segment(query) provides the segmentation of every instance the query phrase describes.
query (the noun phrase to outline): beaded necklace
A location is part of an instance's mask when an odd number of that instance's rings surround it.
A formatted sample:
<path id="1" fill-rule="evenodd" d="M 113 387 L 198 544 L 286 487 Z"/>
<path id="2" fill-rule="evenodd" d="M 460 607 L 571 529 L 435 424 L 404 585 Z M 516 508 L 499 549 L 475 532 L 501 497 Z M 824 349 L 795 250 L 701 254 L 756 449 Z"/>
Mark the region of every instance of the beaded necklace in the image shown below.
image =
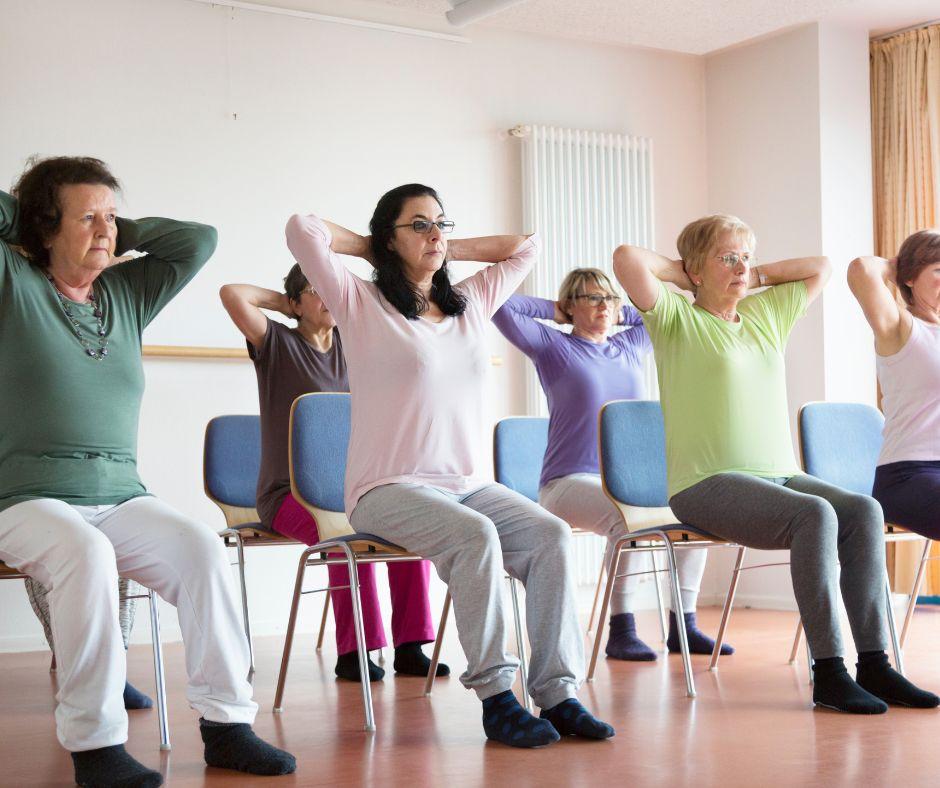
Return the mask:
<path id="1" fill-rule="evenodd" d="M 103 313 L 99 302 L 94 292 L 94 284 L 88 296 L 88 300 L 93 307 L 93 314 L 97 321 L 96 329 L 98 348 L 94 347 L 84 334 L 81 326 L 71 308 L 71 303 L 58 289 L 51 275 L 47 273 L 46 277 L 54 291 L 62 309 L 70 323 L 76 336 L 84 349 L 86 354 L 96 360 L 101 361 L 110 353 L 107 346 L 109 341 L 105 336 L 105 330 L 103 320 Z"/>

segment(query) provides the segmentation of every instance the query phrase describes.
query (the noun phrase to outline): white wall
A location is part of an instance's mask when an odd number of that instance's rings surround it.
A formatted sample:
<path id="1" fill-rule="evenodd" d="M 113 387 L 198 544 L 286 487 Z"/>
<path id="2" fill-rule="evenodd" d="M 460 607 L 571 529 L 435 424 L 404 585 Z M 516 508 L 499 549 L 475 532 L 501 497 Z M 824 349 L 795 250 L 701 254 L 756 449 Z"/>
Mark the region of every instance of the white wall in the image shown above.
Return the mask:
<path id="1" fill-rule="evenodd" d="M 246 12 L 237 12 L 176 0 L 45 0 L 41 3 L 4 4 L 0 38 L 0 121 L 4 130 L 0 158 L 0 185 L 11 185 L 29 154 L 90 154 L 105 158 L 125 184 L 126 215 L 168 214 L 210 222 L 220 228 L 220 249 L 204 271 L 162 315 L 146 338 L 150 342 L 236 346 L 240 341 L 218 306 L 216 292 L 222 282 L 243 280 L 276 287 L 292 261 L 282 241 L 284 221 L 293 211 L 316 210 L 362 231 L 379 194 L 398 183 L 416 180 L 436 185 L 462 234 L 522 231 L 519 146 L 503 132 L 518 123 L 538 123 L 645 135 L 654 138 L 657 247 L 669 251 L 682 224 L 706 208 L 704 86 L 705 65 L 701 58 L 489 31 L 474 32 L 471 46 Z M 223 520 L 201 491 L 201 444 L 206 421 L 217 413 L 257 412 L 254 372 L 248 363 L 149 360 L 140 436 L 140 471 L 153 492 L 219 528 Z M 283 631 L 295 550 L 265 547 L 249 554 L 253 622 L 258 633 Z M 42 639 L 19 583 L 0 583 L 0 648 L 38 648 Z M 523 410 L 521 359 L 493 332 L 492 353 L 506 357 L 506 365 L 492 368 L 488 403 L 493 419 Z M 176 634 L 175 618 L 166 614 L 163 627 L 170 638 Z"/>

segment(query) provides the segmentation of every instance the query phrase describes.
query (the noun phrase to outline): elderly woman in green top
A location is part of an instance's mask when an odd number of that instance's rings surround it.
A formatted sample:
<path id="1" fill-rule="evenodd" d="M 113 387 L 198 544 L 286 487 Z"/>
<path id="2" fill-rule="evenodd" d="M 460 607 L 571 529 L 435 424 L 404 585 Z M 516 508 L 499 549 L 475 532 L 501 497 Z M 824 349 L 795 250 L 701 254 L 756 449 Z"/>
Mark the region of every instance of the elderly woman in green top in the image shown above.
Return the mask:
<path id="1" fill-rule="evenodd" d="M 792 453 L 785 380 L 784 351 L 792 327 L 822 290 L 830 274 L 828 259 L 815 256 L 759 265 L 753 260 L 755 238 L 750 228 L 734 216 L 707 216 L 688 225 L 678 237 L 679 260 L 670 260 L 648 250 L 621 245 L 614 253 L 614 271 L 635 306 L 641 311 L 655 351 L 665 423 L 670 506 L 680 521 L 723 538 L 758 549 L 790 549 L 792 585 L 814 659 L 814 704 L 850 713 L 884 713 L 888 704 L 935 708 L 940 701 L 936 695 L 920 690 L 891 668 L 886 655 L 885 565 L 882 512 L 874 499 L 848 492 L 801 473 Z M 859 657 L 855 682 L 844 666 L 838 613 L 839 582 Z M 665 282 L 695 293 L 692 302 L 667 288 Z M 749 289 L 767 287 L 762 292 L 748 296 Z"/>
<path id="2" fill-rule="evenodd" d="M 145 768 L 126 752 L 127 718 L 122 698 L 127 669 L 118 621 L 118 575 L 150 587 L 176 607 L 185 643 L 189 704 L 198 711 L 207 764 L 271 775 L 294 770 L 293 757 L 259 740 L 249 728 L 257 710 L 248 681 L 249 657 L 222 542 L 212 530 L 148 494 L 136 471 L 136 436 L 144 380 L 140 338 L 145 327 L 204 265 L 216 247 L 216 230 L 201 224 L 153 218 L 131 221 L 117 217 L 115 194 L 118 183 L 102 162 L 96 159 L 63 157 L 34 162 L 18 181 L 12 196 L 0 191 L 0 427 L 0 559 L 47 587 L 58 666 L 57 732 L 60 743 L 73 754 L 76 782 L 83 786 L 152 786 L 162 784 L 161 774 Z M 115 255 L 133 249 L 143 255 L 116 265 Z"/>

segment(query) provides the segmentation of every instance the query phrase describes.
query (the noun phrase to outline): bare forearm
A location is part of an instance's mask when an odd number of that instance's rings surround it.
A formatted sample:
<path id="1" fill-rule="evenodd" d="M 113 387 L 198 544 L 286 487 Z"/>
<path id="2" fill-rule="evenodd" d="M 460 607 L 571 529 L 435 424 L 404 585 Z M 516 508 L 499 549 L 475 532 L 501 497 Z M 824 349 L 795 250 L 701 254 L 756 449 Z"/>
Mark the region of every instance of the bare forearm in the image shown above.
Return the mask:
<path id="1" fill-rule="evenodd" d="M 828 279 L 831 271 L 831 267 L 827 257 L 804 257 L 757 265 L 751 269 L 751 284 L 755 287 L 781 284 L 791 282 L 808 280 L 818 277 L 824 280 Z"/>
<path id="2" fill-rule="evenodd" d="M 371 249 L 369 237 L 360 235 L 334 223 L 323 220 L 332 236 L 331 248 L 335 253 L 359 257 L 371 262 Z"/>
<path id="3" fill-rule="evenodd" d="M 529 237 L 525 235 L 503 235 L 460 239 L 455 239 L 448 242 L 448 258 L 455 261 L 473 261 L 491 264 L 500 262 L 510 257 L 522 244 Z"/>
<path id="4" fill-rule="evenodd" d="M 220 292 L 223 303 L 227 304 L 233 301 L 241 301 L 250 306 L 273 311 L 292 316 L 290 305 L 286 294 L 249 284 L 230 284 L 224 286 Z"/>

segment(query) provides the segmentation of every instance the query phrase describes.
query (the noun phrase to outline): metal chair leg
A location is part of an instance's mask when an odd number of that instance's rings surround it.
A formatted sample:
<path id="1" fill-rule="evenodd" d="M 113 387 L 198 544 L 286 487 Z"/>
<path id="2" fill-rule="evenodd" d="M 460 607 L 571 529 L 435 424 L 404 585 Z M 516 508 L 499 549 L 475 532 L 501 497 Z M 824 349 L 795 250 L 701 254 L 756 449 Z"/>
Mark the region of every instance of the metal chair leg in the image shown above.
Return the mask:
<path id="1" fill-rule="evenodd" d="M 328 589 L 325 593 L 324 603 L 316 646 L 316 651 L 320 652 L 322 648 L 325 628 L 331 601 L 331 593 Z"/>
<path id="2" fill-rule="evenodd" d="M 672 596 L 673 611 L 676 617 L 682 657 L 687 687 L 687 694 L 689 698 L 694 698 L 696 694 L 686 629 L 684 625 L 684 612 L 682 604 L 679 579 L 674 548 L 667 534 L 663 532 L 660 537 L 664 540 L 670 575 Z"/>
<path id="3" fill-rule="evenodd" d="M 603 557 L 600 563 L 600 568 L 597 582 L 587 630 L 588 637 L 593 631 L 594 621 L 600 595 L 601 586 L 602 586 L 606 566 L 606 562 Z M 603 622 L 598 622 L 600 628 Z"/>
<path id="4" fill-rule="evenodd" d="M 899 641 L 892 601 L 892 594 L 889 581 L 886 576 L 885 582 L 886 610 L 890 637 L 895 658 L 895 665 L 896 669 L 901 675 L 905 674 L 903 659 L 903 654 L 900 646 Z"/>
<path id="5" fill-rule="evenodd" d="M 283 698 L 288 668 L 304 578 L 310 551 L 306 549 L 300 557 L 295 583 L 294 592 L 292 600 L 282 656 L 278 677 L 273 709 L 276 714 L 283 711 Z"/>
<path id="6" fill-rule="evenodd" d="M 615 544 L 611 557 L 611 564 L 607 571 L 607 581 L 599 615 L 599 625 L 595 633 L 592 654 L 586 679 L 588 683 L 593 681 L 599 652 L 600 642 L 603 635 L 603 622 L 606 621 L 614 584 L 618 573 L 622 547 L 629 539 L 621 538 Z"/>
<path id="7" fill-rule="evenodd" d="M 435 641 L 429 668 L 428 674 L 426 678 L 424 694 L 429 697 L 432 693 L 432 687 L 439 661 L 441 646 L 451 604 L 451 597 L 449 589 L 445 596 L 440 620 Z"/>
<path id="8" fill-rule="evenodd" d="M 160 735 L 160 750 L 167 751 L 171 749 L 168 725 L 168 718 L 166 700 L 165 678 L 159 620 L 158 599 L 157 593 L 150 588 L 149 595 L 151 631 L 157 702 L 159 731 Z"/>
<path id="9" fill-rule="evenodd" d="M 803 635 L 802 618 L 798 618 L 796 630 L 788 662 L 792 665 L 796 663 L 798 653 L 801 643 Z"/>
<path id="10" fill-rule="evenodd" d="M 734 599 L 747 547 L 739 546 L 738 553 L 723 610 L 721 619 L 709 665 L 710 672 L 716 670 L 727 625 Z M 677 613 L 677 623 L 682 620 Z M 679 626 L 680 632 L 684 632 L 684 627 Z"/>
<path id="11" fill-rule="evenodd" d="M 651 551 L 650 554 L 653 570 L 653 579 L 655 586 L 659 617 L 661 628 L 662 642 L 665 643 L 668 638 L 668 617 L 663 600 L 660 575 L 658 564 L 656 551 Z"/>
<path id="12" fill-rule="evenodd" d="M 900 637 L 900 645 L 903 650 L 903 648 L 916 606 L 916 602 L 920 591 L 924 576 L 929 553 L 933 541 L 927 538 L 921 557 L 908 606 L 906 612 Z"/>
<path id="13" fill-rule="evenodd" d="M 525 642 L 518 598 L 517 586 L 515 578 L 510 577 L 509 581 L 514 617 L 517 647 L 520 664 L 520 678 L 524 704 L 527 711 L 532 712 L 532 704 L 528 690 L 527 665 Z"/>
<path id="14" fill-rule="evenodd" d="M 355 556 L 349 545 L 341 542 L 341 547 L 346 556 L 349 575 L 349 589 L 351 597 L 360 671 L 361 685 L 365 716 L 364 730 L 369 731 L 376 731 L 368 666 L 368 655 L 362 618 L 357 567 Z"/>
<path id="15" fill-rule="evenodd" d="M 250 682 L 255 672 L 255 664 L 249 612 L 247 588 L 245 574 L 245 569 L 244 546 L 241 535 L 235 530 L 234 535 L 237 554 L 239 576 L 242 604 L 243 620 L 245 632 L 248 643 L 250 662 L 250 667 L 248 677 Z"/>

